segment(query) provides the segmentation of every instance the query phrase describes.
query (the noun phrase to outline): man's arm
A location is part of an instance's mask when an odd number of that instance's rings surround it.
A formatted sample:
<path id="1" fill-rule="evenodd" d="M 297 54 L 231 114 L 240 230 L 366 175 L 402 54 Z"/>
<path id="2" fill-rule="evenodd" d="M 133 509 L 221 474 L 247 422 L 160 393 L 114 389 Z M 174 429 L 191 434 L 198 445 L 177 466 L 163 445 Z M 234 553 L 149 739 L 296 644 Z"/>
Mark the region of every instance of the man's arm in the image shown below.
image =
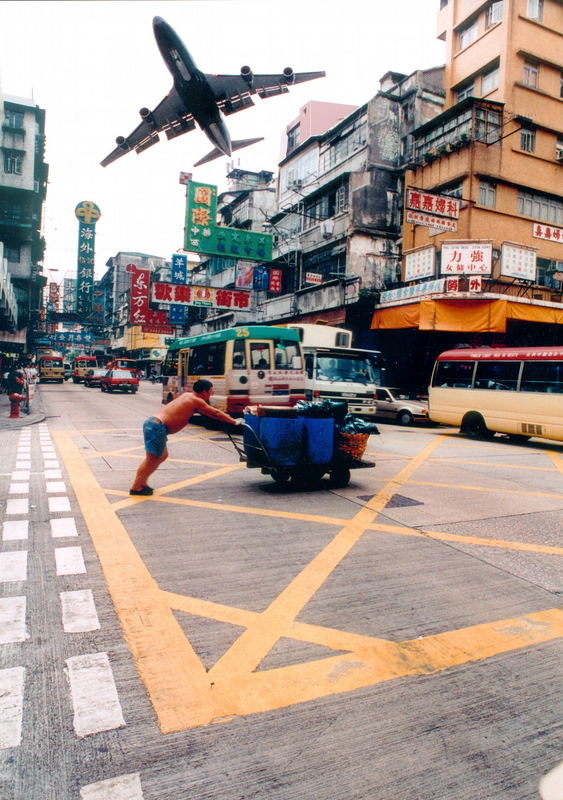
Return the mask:
<path id="1" fill-rule="evenodd" d="M 202 398 L 198 398 L 199 401 L 197 405 L 199 412 L 211 418 L 215 419 L 235 425 L 240 424 L 236 419 L 207 403 Z"/>

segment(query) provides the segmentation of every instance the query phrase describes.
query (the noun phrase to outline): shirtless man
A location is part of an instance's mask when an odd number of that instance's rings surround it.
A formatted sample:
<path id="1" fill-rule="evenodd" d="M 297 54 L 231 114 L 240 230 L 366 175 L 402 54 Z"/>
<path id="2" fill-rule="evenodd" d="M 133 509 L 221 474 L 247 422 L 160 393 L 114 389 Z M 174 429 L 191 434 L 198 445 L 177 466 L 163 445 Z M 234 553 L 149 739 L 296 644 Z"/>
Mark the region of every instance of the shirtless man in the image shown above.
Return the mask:
<path id="1" fill-rule="evenodd" d="M 235 425 L 241 424 L 242 420 L 237 420 L 210 405 L 209 401 L 213 391 L 213 386 L 210 380 L 200 379 L 194 383 L 193 392 L 184 393 L 166 405 L 157 415 L 149 417 L 144 423 L 143 430 L 146 454 L 136 473 L 135 479 L 129 493 L 133 495 L 149 496 L 153 494 L 153 489 L 146 484 L 150 475 L 168 458 L 167 439 L 168 434 L 173 434 L 181 430 L 190 420 L 196 411 L 208 417 Z"/>

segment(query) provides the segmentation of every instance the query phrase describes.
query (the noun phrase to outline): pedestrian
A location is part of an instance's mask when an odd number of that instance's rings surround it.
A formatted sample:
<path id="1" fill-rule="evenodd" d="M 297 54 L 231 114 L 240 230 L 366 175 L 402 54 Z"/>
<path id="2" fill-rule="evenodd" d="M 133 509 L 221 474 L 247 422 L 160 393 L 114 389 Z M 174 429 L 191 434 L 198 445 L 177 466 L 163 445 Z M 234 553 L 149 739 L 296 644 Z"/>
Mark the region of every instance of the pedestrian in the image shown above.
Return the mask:
<path id="1" fill-rule="evenodd" d="M 184 393 L 169 403 L 156 415 L 146 419 L 143 426 L 143 431 L 145 447 L 145 457 L 137 470 L 135 478 L 129 494 L 134 495 L 148 496 L 153 494 L 153 488 L 147 485 L 148 479 L 168 457 L 167 436 L 178 432 L 189 422 L 194 413 L 198 412 L 208 417 L 235 425 L 241 424 L 243 420 L 237 420 L 209 404 L 213 391 L 213 385 L 211 381 L 204 379 L 198 379 L 193 386 L 193 391 Z"/>

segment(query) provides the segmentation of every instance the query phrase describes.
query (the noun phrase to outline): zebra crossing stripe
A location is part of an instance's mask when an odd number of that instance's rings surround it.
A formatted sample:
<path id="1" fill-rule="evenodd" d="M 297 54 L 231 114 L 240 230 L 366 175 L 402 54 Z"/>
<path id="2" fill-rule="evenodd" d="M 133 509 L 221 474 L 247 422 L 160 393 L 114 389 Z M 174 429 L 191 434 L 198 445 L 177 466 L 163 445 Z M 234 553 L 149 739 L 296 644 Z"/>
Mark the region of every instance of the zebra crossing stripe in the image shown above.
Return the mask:
<path id="1" fill-rule="evenodd" d="M 27 578 L 27 551 L 19 550 L 0 553 L 0 583 L 4 583 L 20 581 L 25 581 Z"/>
<path id="2" fill-rule="evenodd" d="M 67 675 L 70 685 L 72 703 L 74 712 L 73 723 L 77 736 L 82 737 L 92 734 L 121 727 L 125 724 L 108 656 L 105 652 L 72 657 L 66 660 L 67 668 Z"/>
<path id="3" fill-rule="evenodd" d="M 23 710 L 23 699 L 25 675 L 25 667 L 16 667 L 0 670 L 0 749 L 4 749 L 19 746 L 21 741 Z"/>
<path id="4" fill-rule="evenodd" d="M 84 562 L 83 555 L 81 547 L 64 547 L 60 548 L 55 548 L 56 573 L 58 576 L 65 575 L 69 575 L 82 574 L 86 572 L 86 568 Z"/>
<path id="5" fill-rule="evenodd" d="M 29 520 L 13 520 L 3 522 L 3 541 L 19 540 L 28 538 Z"/>
<path id="6" fill-rule="evenodd" d="M 101 781 L 82 787 L 80 791 L 80 800 L 143 800 L 143 795 L 139 773 L 132 773 Z"/>
<path id="7" fill-rule="evenodd" d="M 15 597 L 0 598 L 0 644 L 5 644 L 26 641 L 29 637 L 26 627 L 26 596 L 17 596 Z"/>
<path id="8" fill-rule="evenodd" d="M 63 626 L 65 632 L 73 633 L 93 631 L 99 629 L 100 625 L 95 605 L 93 594 L 91 590 L 74 590 L 76 591 L 60 592 Z"/>

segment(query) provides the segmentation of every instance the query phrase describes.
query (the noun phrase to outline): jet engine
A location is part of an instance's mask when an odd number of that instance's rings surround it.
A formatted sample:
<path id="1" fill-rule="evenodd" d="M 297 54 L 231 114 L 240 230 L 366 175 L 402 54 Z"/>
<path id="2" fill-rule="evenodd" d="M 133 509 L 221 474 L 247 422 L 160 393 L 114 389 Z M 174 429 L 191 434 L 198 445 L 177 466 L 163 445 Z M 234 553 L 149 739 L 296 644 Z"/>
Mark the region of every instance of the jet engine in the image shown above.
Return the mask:
<path id="1" fill-rule="evenodd" d="M 124 150 L 126 151 L 130 149 L 130 145 L 126 141 L 125 137 L 121 136 L 117 136 L 119 137 L 116 137 L 116 144 Z"/>
<path id="2" fill-rule="evenodd" d="M 253 82 L 253 74 L 252 69 L 246 65 L 241 67 L 240 71 L 240 75 L 243 80 L 248 84 L 250 88 L 252 88 Z"/>
<path id="3" fill-rule="evenodd" d="M 152 113 L 146 106 L 140 109 L 139 113 L 141 117 L 148 125 L 150 129 L 155 131 L 157 130 L 157 126 Z"/>
<path id="4" fill-rule="evenodd" d="M 288 84 L 293 84 L 295 78 L 293 69 L 291 67 L 288 67 L 284 68 L 283 73 L 284 82 Z"/>

